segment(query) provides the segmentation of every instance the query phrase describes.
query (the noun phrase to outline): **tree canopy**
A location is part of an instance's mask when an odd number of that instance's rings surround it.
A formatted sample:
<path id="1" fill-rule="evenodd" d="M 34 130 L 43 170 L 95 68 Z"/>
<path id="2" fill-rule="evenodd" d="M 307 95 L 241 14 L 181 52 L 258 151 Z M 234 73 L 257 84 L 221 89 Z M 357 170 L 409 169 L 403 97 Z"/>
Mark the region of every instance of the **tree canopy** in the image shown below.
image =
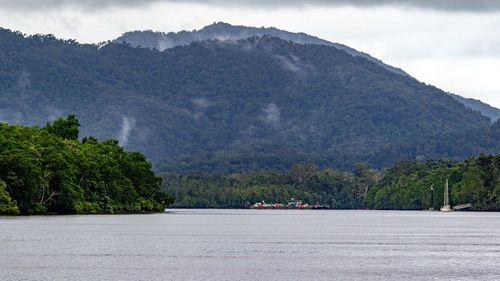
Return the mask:
<path id="1" fill-rule="evenodd" d="M 485 211 L 500 211 L 500 155 L 481 154 L 476 157 L 470 157 L 461 162 L 442 159 L 437 161 L 431 160 L 422 161 L 410 160 L 401 160 L 390 168 L 379 171 L 368 169 L 365 164 L 358 163 L 352 172 L 344 172 L 331 169 L 320 170 L 313 164 L 297 163 L 286 172 L 274 170 L 249 172 L 226 175 L 216 173 L 208 174 L 179 174 L 174 172 L 163 175 L 163 189 L 174 195 L 177 199 L 173 206 L 181 207 L 243 208 L 251 204 L 263 201 L 270 203 L 285 203 L 293 197 L 310 204 L 325 204 L 337 209 L 362 209 L 423 210 L 432 207 L 437 211 L 442 204 L 445 180 L 449 181 L 450 198 L 452 206 L 470 203 L 472 210 Z M 430 186 L 434 188 L 433 198 L 431 207 Z"/>
<path id="2" fill-rule="evenodd" d="M 69 115 L 66 119 L 61 118 L 43 128 L 4 124 L 0 122 L 0 214 L 81 213 L 107 213 L 161 211 L 173 202 L 173 198 L 161 190 L 161 179 L 153 173 L 151 165 L 141 153 L 124 151 L 115 140 L 98 141 L 94 138 L 88 138 L 83 143 L 77 139 L 79 122 L 74 115 Z"/>

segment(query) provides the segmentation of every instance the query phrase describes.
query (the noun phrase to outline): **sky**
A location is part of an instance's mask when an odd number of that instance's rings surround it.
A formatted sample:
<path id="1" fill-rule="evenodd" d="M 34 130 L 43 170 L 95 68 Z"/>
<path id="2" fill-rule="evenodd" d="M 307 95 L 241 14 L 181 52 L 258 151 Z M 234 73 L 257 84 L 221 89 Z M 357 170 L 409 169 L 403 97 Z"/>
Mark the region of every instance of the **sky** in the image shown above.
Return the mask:
<path id="1" fill-rule="evenodd" d="M 480 100 L 500 109 L 500 0 L 291 0 L 234 0 L 230 1 L 216 0 L 55 0 L 0 0 L 0 27 L 20 31 L 27 34 L 52 34 L 61 39 L 74 39 L 82 43 L 96 43 L 114 39 L 125 32 L 135 30 L 174 31 L 200 29 L 209 24 L 221 21 L 236 25 L 273 27 L 294 32 L 304 32 L 332 42 L 341 43 L 371 55 L 389 64 L 400 68 L 424 83 L 433 85 L 445 91 Z"/>

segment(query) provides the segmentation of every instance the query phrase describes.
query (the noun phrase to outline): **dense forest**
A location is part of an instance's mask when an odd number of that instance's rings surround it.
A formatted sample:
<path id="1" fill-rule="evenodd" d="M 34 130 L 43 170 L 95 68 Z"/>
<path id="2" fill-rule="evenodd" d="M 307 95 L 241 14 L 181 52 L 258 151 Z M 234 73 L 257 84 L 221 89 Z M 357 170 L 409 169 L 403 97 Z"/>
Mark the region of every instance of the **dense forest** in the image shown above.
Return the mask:
<path id="1" fill-rule="evenodd" d="M 500 155 L 481 154 L 477 157 L 469 157 L 462 162 L 441 160 L 437 161 L 402 161 L 386 171 L 382 180 L 369 191 L 366 200 L 367 207 L 378 209 L 425 209 L 430 207 L 430 186 L 434 188 L 433 208 L 438 210 L 442 202 L 445 179 L 449 179 L 450 200 L 452 205 L 472 203 L 472 210 L 491 211 L 500 211 Z"/>
<path id="2" fill-rule="evenodd" d="M 320 170 L 313 164 L 297 163 L 286 173 L 275 170 L 244 173 L 228 175 L 216 174 L 198 174 L 184 175 L 173 172 L 163 175 L 163 189 L 172 194 L 177 198 L 172 207 L 232 208 L 243 208 L 251 204 L 262 201 L 280 203 L 285 203 L 293 198 L 312 204 L 322 204 L 344 209 L 362 208 L 369 187 L 376 183 L 378 174 L 373 171 L 367 169 L 365 165 L 357 165 L 354 174 L 337 171 L 330 169 Z"/>
<path id="3" fill-rule="evenodd" d="M 312 204 L 327 204 L 336 209 L 358 209 L 362 208 L 383 209 L 421 210 L 430 208 L 430 187 L 434 187 L 433 208 L 438 210 L 442 204 L 445 180 L 449 179 L 451 204 L 456 205 L 472 203 L 472 210 L 484 211 L 489 210 L 500 211 L 500 155 L 482 154 L 477 157 L 470 157 L 462 162 L 446 160 L 432 161 L 402 160 L 390 168 L 379 171 L 369 169 L 363 164 L 357 164 L 353 172 L 343 172 L 330 169 L 321 170 L 313 164 L 299 163 L 292 166 L 287 173 L 274 170 L 242 173 L 228 175 L 216 174 L 196 174 L 184 175 L 173 172 L 163 175 L 163 189 L 176 197 L 175 207 L 242 208 L 257 202 L 284 203 L 293 198 Z"/>
<path id="4" fill-rule="evenodd" d="M 491 119 L 492 123 L 497 121 L 500 117 L 500 109 L 493 107 L 478 100 L 470 98 L 465 98 L 458 95 L 452 94 L 450 95 L 468 107 L 472 109 L 480 112 L 485 116 L 489 117 Z"/>
<path id="5" fill-rule="evenodd" d="M 142 154 L 135 152 L 125 152 L 115 139 L 101 142 L 92 137 L 84 137 L 82 141 L 78 140 L 79 121 L 71 114 L 65 119 L 61 118 L 42 128 L 0 123 L 0 214 L 45 214 L 120 213 L 162 211 L 173 202 L 173 197 L 160 190 L 161 178 L 154 175 L 151 165 Z"/>
<path id="6" fill-rule="evenodd" d="M 402 158 L 419 160 L 444 158 L 454 160 L 462 160 L 472 155 L 478 155 L 482 153 L 496 154 L 500 152 L 500 122 L 496 121 L 493 125 L 464 130 L 445 131 L 426 136 L 417 137 L 411 140 L 396 142 L 380 146 L 372 151 L 358 158 L 364 162 L 383 167 L 390 167 Z"/>
<path id="7" fill-rule="evenodd" d="M 472 130 L 491 131 L 489 119 L 467 108 L 445 92 L 409 77 L 388 71 L 380 65 L 360 56 L 353 56 L 333 46 L 296 43 L 269 36 L 253 37 L 235 41 L 206 40 L 160 51 L 113 43 L 98 45 L 80 44 L 71 40 L 59 40 L 49 35 L 28 36 L 0 28 L 0 120 L 4 123 L 43 126 L 45 121 L 72 113 L 78 115 L 82 134 L 102 139 L 117 138 L 126 149 L 143 153 L 152 164 L 156 172 L 176 172 L 186 174 L 195 172 L 232 174 L 245 170 L 274 169 L 284 172 L 297 162 L 313 163 L 321 169 L 353 170 L 355 162 L 363 162 L 376 169 L 390 167 L 403 156 L 412 159 L 443 158 L 462 160 L 472 154 L 458 150 L 449 142 L 437 142 L 438 133 L 464 135 L 455 141 L 463 146 L 480 147 L 483 152 L 498 153 L 500 138 L 493 134 L 484 134 L 480 141 L 466 137 L 464 132 Z M 422 139 L 422 151 L 415 151 L 411 143 Z M 395 158 L 392 151 L 399 151 Z"/>
<path id="8" fill-rule="evenodd" d="M 126 32 L 112 42 L 117 43 L 127 43 L 134 47 L 138 47 L 156 49 L 162 51 L 166 49 L 184 45 L 188 45 L 193 42 L 218 39 L 222 38 L 234 41 L 254 37 L 261 37 L 266 35 L 301 44 L 309 44 L 330 46 L 342 50 L 355 57 L 359 56 L 377 64 L 387 70 L 401 75 L 408 76 L 408 74 L 398 68 L 385 64 L 381 61 L 365 53 L 361 52 L 342 44 L 330 42 L 304 33 L 294 33 L 272 27 L 268 28 L 264 27 L 251 27 L 247 26 L 233 25 L 223 22 L 215 22 L 199 30 L 186 31 L 163 33 L 165 32 L 154 32 L 150 30 Z"/>

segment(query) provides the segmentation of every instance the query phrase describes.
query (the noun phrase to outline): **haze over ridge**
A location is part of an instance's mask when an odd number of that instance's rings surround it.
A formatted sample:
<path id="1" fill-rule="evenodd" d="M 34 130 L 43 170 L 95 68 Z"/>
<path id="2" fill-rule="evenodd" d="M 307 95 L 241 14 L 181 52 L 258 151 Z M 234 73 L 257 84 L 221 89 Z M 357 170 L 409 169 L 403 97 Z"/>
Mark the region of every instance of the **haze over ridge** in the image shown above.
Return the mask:
<path id="1" fill-rule="evenodd" d="M 118 43 L 125 42 L 135 47 L 145 47 L 162 51 L 176 46 L 187 45 L 193 42 L 214 39 L 223 41 L 228 40 L 237 40 L 257 36 L 267 35 L 274 36 L 297 43 L 306 44 L 314 44 L 331 46 L 344 51 L 353 56 L 361 56 L 383 67 L 387 70 L 405 76 L 409 76 L 406 72 L 396 67 L 385 64 L 380 60 L 365 53 L 361 52 L 342 44 L 330 42 L 320 38 L 303 33 L 294 33 L 272 27 L 259 27 L 237 26 L 222 22 L 216 22 L 199 30 L 171 32 L 166 33 L 158 31 L 134 31 L 126 32 L 112 42 Z M 455 99 L 470 108 L 480 112 L 494 122 L 500 118 L 500 109 L 496 108 L 477 100 L 468 99 L 455 94 L 451 94 Z"/>

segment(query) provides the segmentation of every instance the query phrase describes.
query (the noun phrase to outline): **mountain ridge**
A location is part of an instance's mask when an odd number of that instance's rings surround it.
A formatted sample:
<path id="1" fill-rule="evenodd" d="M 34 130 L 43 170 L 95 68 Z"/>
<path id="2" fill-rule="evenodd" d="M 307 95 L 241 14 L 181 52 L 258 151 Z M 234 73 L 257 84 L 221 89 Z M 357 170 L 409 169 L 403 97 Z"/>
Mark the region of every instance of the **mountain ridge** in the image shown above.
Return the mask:
<path id="1" fill-rule="evenodd" d="M 158 171 L 201 171 L 215 161 L 222 168 L 216 171 L 229 173 L 243 169 L 288 169 L 291 162 L 308 161 L 323 167 L 349 169 L 366 154 L 388 143 L 409 141 L 418 137 L 438 132 L 470 129 L 488 126 L 489 120 L 459 103 L 445 92 L 410 78 L 386 70 L 379 65 L 361 57 L 354 57 L 336 48 L 323 45 L 304 45 L 269 36 L 255 37 L 234 41 L 208 40 L 175 47 L 162 52 L 113 43 L 103 46 L 79 44 L 73 41 L 58 40 L 51 36 L 26 36 L 0 29 L 0 58 L 3 63 L 0 67 L 0 116 L 3 121 L 18 120 L 27 125 L 42 125 L 49 115 L 66 115 L 74 112 L 80 121 L 82 136 L 92 135 L 99 139 L 118 138 L 128 149 L 140 151 L 148 157 Z M 382 167 L 374 162 L 373 167 Z"/>
<path id="2" fill-rule="evenodd" d="M 499 109 L 481 101 L 476 99 L 462 97 L 462 96 L 454 94 L 450 94 L 451 96 L 468 107 L 474 110 L 479 112 L 485 116 L 491 119 L 491 123 L 493 123 L 500 119 L 500 109 Z"/>
<path id="3" fill-rule="evenodd" d="M 245 39 L 251 37 L 268 35 L 301 44 L 313 44 L 331 46 L 344 51 L 353 56 L 358 56 L 363 57 L 382 66 L 387 70 L 406 76 L 410 76 L 401 69 L 386 64 L 379 60 L 365 53 L 356 50 L 343 44 L 330 42 L 326 40 L 300 32 L 296 33 L 281 30 L 274 27 L 250 27 L 238 25 L 233 25 L 222 22 L 216 22 L 199 30 L 188 31 L 170 32 L 166 33 L 162 32 L 154 32 L 150 30 L 144 31 L 134 31 L 125 33 L 112 42 L 117 43 L 127 42 L 134 47 L 145 47 L 162 51 L 176 46 L 187 45 L 196 41 L 202 41 L 212 39 L 217 39 L 221 41 Z"/>
<path id="4" fill-rule="evenodd" d="M 268 35 L 301 44 L 316 44 L 320 45 L 331 46 L 344 51 L 353 56 L 359 56 L 367 59 L 383 67 L 387 70 L 401 75 L 411 77 L 411 76 L 399 68 L 386 64 L 380 60 L 369 55 L 342 44 L 338 43 L 334 43 L 302 32 L 296 33 L 278 29 L 274 27 L 250 27 L 238 25 L 233 25 L 222 22 L 214 22 L 213 24 L 206 26 L 199 30 L 172 32 L 155 32 L 150 30 L 142 31 L 133 31 L 124 33 L 112 42 L 117 43 L 121 43 L 125 42 L 134 47 L 142 47 L 154 49 L 161 51 L 177 46 L 188 45 L 193 42 L 214 39 L 222 41 L 231 40 L 245 39 L 250 37 Z M 480 101 L 465 98 L 458 95 L 452 94 L 452 97 L 471 109 L 479 111 L 494 122 L 500 117 L 500 110 L 490 106 Z"/>

